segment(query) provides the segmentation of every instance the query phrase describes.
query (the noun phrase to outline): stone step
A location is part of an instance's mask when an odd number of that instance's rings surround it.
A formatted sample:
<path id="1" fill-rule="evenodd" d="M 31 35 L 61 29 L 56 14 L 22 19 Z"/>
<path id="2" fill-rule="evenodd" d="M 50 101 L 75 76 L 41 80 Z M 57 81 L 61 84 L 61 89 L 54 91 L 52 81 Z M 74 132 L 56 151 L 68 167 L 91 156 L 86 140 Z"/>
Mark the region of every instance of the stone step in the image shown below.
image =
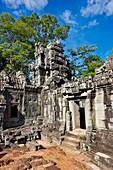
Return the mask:
<path id="1" fill-rule="evenodd" d="M 66 136 L 62 136 L 64 137 L 64 141 L 70 142 L 74 144 L 75 143 L 79 143 L 81 140 L 77 138 L 75 138 L 68 136 L 64 135 Z"/>
<path id="2" fill-rule="evenodd" d="M 62 142 L 62 146 L 65 146 L 70 148 L 71 149 L 80 149 L 80 143 L 85 140 L 83 139 L 85 138 L 81 139 L 79 135 L 75 133 L 74 134 L 70 133 L 66 133 L 65 137 L 64 135 L 64 140 Z M 85 136 L 84 134 L 83 136 Z"/>
<path id="3" fill-rule="evenodd" d="M 74 143 L 67 141 L 63 140 L 65 141 L 62 141 L 62 145 L 61 146 L 74 150 L 78 149 L 79 147 L 79 143 Z"/>
<path id="4" fill-rule="evenodd" d="M 60 135 L 53 136 L 55 135 L 52 136 L 51 137 L 52 141 L 54 144 L 61 145 L 63 140 L 64 140 L 64 136 L 58 136 Z"/>
<path id="5" fill-rule="evenodd" d="M 78 130 L 76 131 L 70 131 L 65 133 L 65 135 L 76 139 L 86 140 L 86 134 L 85 134 L 83 130 L 83 133 L 80 129 L 80 131 Z"/>

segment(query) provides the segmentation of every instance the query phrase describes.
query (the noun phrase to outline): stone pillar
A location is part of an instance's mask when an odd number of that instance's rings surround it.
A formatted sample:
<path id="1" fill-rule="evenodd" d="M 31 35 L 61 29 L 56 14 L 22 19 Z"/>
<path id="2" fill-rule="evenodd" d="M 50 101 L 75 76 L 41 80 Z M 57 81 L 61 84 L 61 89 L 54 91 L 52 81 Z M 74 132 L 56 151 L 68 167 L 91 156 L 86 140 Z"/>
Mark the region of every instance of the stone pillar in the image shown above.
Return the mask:
<path id="1" fill-rule="evenodd" d="M 4 116 L 4 112 L 6 108 L 6 104 L 0 104 L 0 134 L 2 134 L 3 130 L 3 122 Z"/>
<path id="2" fill-rule="evenodd" d="M 37 74 L 38 81 L 38 85 L 41 85 L 41 74 L 39 69 L 38 71 L 38 76 Z"/>
<path id="3" fill-rule="evenodd" d="M 46 119 L 47 116 L 47 112 L 46 114 L 47 109 L 45 104 L 43 111 L 45 112 L 43 114 Z"/>
<path id="4" fill-rule="evenodd" d="M 66 116 L 67 106 L 67 102 L 65 98 L 63 98 L 63 122 L 66 122 Z"/>
<path id="5" fill-rule="evenodd" d="M 53 113 L 53 119 L 55 123 L 56 120 L 56 102 L 55 104 L 56 94 L 54 92 L 52 95 L 52 101 Z"/>
<path id="6" fill-rule="evenodd" d="M 22 115 L 25 116 L 26 116 L 25 109 L 26 109 L 25 106 L 25 97 L 26 93 L 25 95 L 25 88 L 23 93 L 22 100 Z"/>
<path id="7" fill-rule="evenodd" d="M 80 117 L 79 108 L 79 104 L 75 103 L 75 101 L 69 101 L 69 109 L 72 113 L 72 130 L 74 130 L 76 128 L 80 128 Z"/>
<path id="8" fill-rule="evenodd" d="M 60 96 L 59 101 L 59 109 L 60 107 L 59 114 L 59 120 L 62 120 L 62 98 Z"/>
<path id="9" fill-rule="evenodd" d="M 76 102 L 75 100 L 74 105 L 75 112 L 74 115 L 74 120 L 73 118 L 74 122 L 74 126 L 73 130 L 77 128 L 80 128 L 80 112 L 79 108 L 80 110 L 79 106 L 79 102 Z"/>
<path id="10" fill-rule="evenodd" d="M 111 102 L 111 107 L 112 109 L 109 122 L 108 125 L 109 129 L 113 130 L 113 115 L 112 117 L 113 111 L 113 91 L 111 91 L 111 98 L 110 96 Z"/>
<path id="11" fill-rule="evenodd" d="M 50 112 L 51 116 L 51 123 L 52 123 L 56 120 L 55 115 L 56 115 L 55 112 L 55 103 L 53 91 L 52 94 L 51 92 L 49 96 L 50 100 L 51 110 Z"/>
<path id="12" fill-rule="evenodd" d="M 92 120 L 93 116 L 92 118 L 91 104 L 91 92 L 90 89 L 87 93 L 87 97 L 85 101 L 85 114 L 86 128 L 88 130 L 92 130 Z"/>
<path id="13" fill-rule="evenodd" d="M 67 111 L 66 114 L 66 130 L 68 131 L 72 130 L 72 119 L 71 121 L 72 117 L 72 113 L 69 111 Z"/>
<path id="14" fill-rule="evenodd" d="M 40 96 L 39 98 L 38 96 L 38 102 L 40 102 L 41 110 L 41 116 L 44 116 L 44 107 L 43 109 L 44 101 L 44 97 L 43 93 L 45 92 L 42 92 Z"/>
<path id="15" fill-rule="evenodd" d="M 50 64 L 50 77 L 54 76 L 53 75 L 53 71 L 51 70 L 52 68 L 52 58 L 54 58 L 54 51 L 53 50 L 49 50 L 49 54 L 50 62 L 49 60 Z"/>
<path id="16" fill-rule="evenodd" d="M 48 108 L 48 118 L 51 119 L 51 105 L 49 103 Z"/>
<path id="17" fill-rule="evenodd" d="M 105 115 L 104 100 L 104 93 L 103 88 L 98 88 L 100 89 L 96 89 L 95 105 L 96 120 L 96 128 L 99 129 L 106 129 L 105 126 Z"/>

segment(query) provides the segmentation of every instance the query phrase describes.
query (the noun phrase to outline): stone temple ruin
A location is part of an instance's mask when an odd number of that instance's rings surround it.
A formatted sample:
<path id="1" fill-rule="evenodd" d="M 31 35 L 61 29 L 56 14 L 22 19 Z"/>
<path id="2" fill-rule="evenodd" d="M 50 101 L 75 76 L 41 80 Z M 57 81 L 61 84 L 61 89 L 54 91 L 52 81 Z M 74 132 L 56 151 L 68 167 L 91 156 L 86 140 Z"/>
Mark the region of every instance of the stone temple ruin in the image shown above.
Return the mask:
<path id="1" fill-rule="evenodd" d="M 59 41 L 48 44 L 46 49 L 41 43 L 36 44 L 35 60 L 36 60 L 35 64 L 30 65 L 30 70 L 32 73 L 32 81 L 25 76 L 22 71 L 18 71 L 16 74 L 11 71 L 7 71 L 3 70 L 0 74 L 0 126 L 1 142 L 8 141 L 5 136 L 7 136 L 6 129 L 17 127 L 25 129 L 25 127 L 29 126 L 27 134 L 31 127 L 34 131 L 31 135 L 35 134 L 36 130 L 42 132 L 40 137 L 50 138 L 48 139 L 55 140 L 56 133 L 57 135 L 56 139 L 64 140 L 59 136 L 79 132 L 84 134 L 84 138 L 80 137 L 79 147 L 81 145 L 80 143 L 82 140 L 82 146 L 89 150 L 93 148 L 102 146 L 108 150 L 107 147 L 112 148 L 113 150 L 113 55 L 108 56 L 105 61 L 104 65 L 96 69 L 94 77 L 86 77 L 80 78 L 75 82 L 71 80 L 72 74 L 71 76 L 70 62 L 63 53 L 64 51 Z M 10 133 L 8 137 L 9 140 Z M 21 134 L 24 135 L 25 133 Z"/>

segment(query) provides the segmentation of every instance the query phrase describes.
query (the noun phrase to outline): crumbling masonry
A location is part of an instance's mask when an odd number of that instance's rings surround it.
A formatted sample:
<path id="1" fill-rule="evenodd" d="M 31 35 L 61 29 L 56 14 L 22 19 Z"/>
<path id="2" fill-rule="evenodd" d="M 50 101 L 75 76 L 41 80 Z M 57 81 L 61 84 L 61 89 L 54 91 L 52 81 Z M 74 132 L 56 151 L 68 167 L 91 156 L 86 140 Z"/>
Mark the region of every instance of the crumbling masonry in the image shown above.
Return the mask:
<path id="1" fill-rule="evenodd" d="M 95 134 L 101 132 L 105 134 L 111 133 L 113 129 L 113 55 L 108 56 L 105 61 L 105 64 L 99 68 L 95 70 L 95 77 L 84 77 L 79 79 L 75 82 L 71 81 L 71 77 L 70 62 L 63 53 L 64 51 L 59 41 L 56 42 L 49 43 L 45 49 L 42 43 L 36 44 L 36 48 L 35 57 L 36 61 L 35 64 L 30 65 L 30 70 L 32 73 L 32 81 L 27 79 L 25 75 L 20 71 L 15 74 L 11 71 L 7 71 L 3 70 L 0 74 L 0 133 L 2 134 L 3 129 L 9 128 L 26 124 L 36 124 L 39 117 L 43 118 L 43 124 L 51 124 L 58 129 L 63 132 L 74 131 L 77 129 L 85 129 L 86 133 L 86 140 L 90 143 Z"/>

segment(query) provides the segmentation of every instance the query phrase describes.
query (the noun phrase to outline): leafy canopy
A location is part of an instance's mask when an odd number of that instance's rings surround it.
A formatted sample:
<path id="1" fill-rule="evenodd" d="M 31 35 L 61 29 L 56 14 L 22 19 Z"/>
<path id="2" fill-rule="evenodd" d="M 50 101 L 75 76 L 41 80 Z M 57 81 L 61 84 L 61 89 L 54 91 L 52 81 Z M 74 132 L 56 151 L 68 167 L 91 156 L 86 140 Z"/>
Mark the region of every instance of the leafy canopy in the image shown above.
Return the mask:
<path id="1" fill-rule="evenodd" d="M 89 75 L 94 76 L 95 74 L 95 68 L 100 67 L 104 62 L 104 61 L 100 56 L 92 54 L 92 53 L 96 51 L 96 44 L 94 45 L 89 46 L 86 44 L 82 45 L 84 46 L 78 46 L 76 50 L 72 49 L 73 48 L 68 49 L 69 55 L 71 62 L 71 66 L 73 77 L 78 77 L 91 76 Z"/>
<path id="2" fill-rule="evenodd" d="M 63 26 L 62 23 L 60 26 L 58 23 L 57 17 L 53 15 L 47 14 L 43 14 L 40 18 L 39 15 L 35 12 L 33 12 L 32 15 L 27 17 L 26 15 L 25 18 L 22 14 L 20 17 L 20 21 L 27 23 L 29 25 L 34 29 L 35 33 L 33 36 L 33 40 L 36 42 L 42 42 L 45 46 L 51 41 L 57 41 L 55 40 L 60 39 L 65 40 L 68 36 L 69 29 L 69 25 L 68 24 Z"/>
<path id="3" fill-rule="evenodd" d="M 23 22 L 18 20 L 13 17 L 8 13 L 2 13 L 0 16 L 0 51 L 1 51 L 0 55 L 1 61 L 5 60 L 5 66 L 3 62 L 3 64 L 5 69 L 14 69 L 15 71 L 20 70 L 26 71 L 24 70 L 27 68 L 30 61 L 30 59 L 26 57 L 28 57 L 31 47 L 29 40 L 31 38 L 34 31 L 32 27 Z"/>
<path id="4" fill-rule="evenodd" d="M 2 13 L 0 16 L 0 65 L 1 65 L 5 66 L 0 69 L 6 68 L 4 69 L 12 69 L 16 71 L 21 70 L 22 70 L 26 73 L 28 73 L 28 64 L 30 64 L 34 59 L 34 46 L 35 42 L 41 42 L 46 46 L 50 41 L 54 41 L 58 39 L 60 39 L 65 40 L 68 36 L 69 29 L 69 25 L 59 25 L 56 16 L 48 14 L 43 14 L 40 18 L 38 14 L 35 12 L 33 12 L 31 16 L 25 16 L 25 18 L 22 14 L 19 19 L 12 17 L 12 15 L 8 13 Z"/>

